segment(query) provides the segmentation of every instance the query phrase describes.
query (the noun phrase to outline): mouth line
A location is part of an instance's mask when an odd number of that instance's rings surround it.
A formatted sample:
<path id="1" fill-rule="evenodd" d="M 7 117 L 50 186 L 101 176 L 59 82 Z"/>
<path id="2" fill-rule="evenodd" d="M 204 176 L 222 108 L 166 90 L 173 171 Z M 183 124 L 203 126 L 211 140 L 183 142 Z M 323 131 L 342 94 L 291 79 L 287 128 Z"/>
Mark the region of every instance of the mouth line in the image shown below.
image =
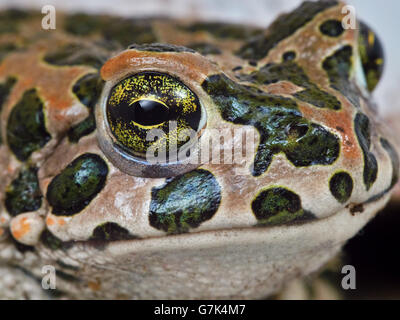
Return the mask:
<path id="1" fill-rule="evenodd" d="M 376 202 L 370 203 L 365 205 L 364 212 L 359 214 L 354 214 L 349 207 L 329 217 L 301 224 L 295 224 L 283 226 L 265 227 L 248 227 L 227 229 L 205 230 L 205 231 L 170 235 L 166 236 L 143 238 L 133 237 L 130 239 L 114 240 L 116 241 L 93 240 L 79 241 L 85 246 L 90 246 L 117 256 L 124 254 L 145 252 L 174 251 L 205 249 L 215 247 L 230 247 L 241 246 L 264 245 L 278 248 L 284 245 L 291 249 L 300 247 L 317 246 L 325 240 L 329 240 L 334 244 L 340 244 L 354 236 L 359 230 L 385 206 L 391 195 L 387 195 Z M 293 243 L 291 247 L 284 243 Z"/>
<path id="2" fill-rule="evenodd" d="M 234 250 L 241 248 L 250 248 L 260 246 L 266 246 L 280 254 L 285 254 L 299 252 L 303 250 L 308 251 L 311 247 L 315 248 L 328 241 L 333 245 L 339 245 L 351 238 L 386 205 L 390 198 L 390 193 L 376 202 L 365 204 L 363 213 L 354 214 L 351 207 L 344 208 L 339 212 L 329 217 L 301 224 L 269 227 L 247 227 L 227 229 L 206 230 L 204 231 L 145 238 L 128 235 L 122 239 L 108 240 L 100 239 L 76 240 L 62 241 L 57 238 L 58 244 L 52 247 L 47 244 L 55 244 L 54 236 L 47 233 L 53 239 L 48 239 L 44 245 L 52 250 L 61 250 L 67 252 L 74 247 L 80 247 L 80 250 L 89 251 L 96 255 L 100 253 L 116 257 L 123 255 L 164 252 L 177 252 L 203 250 L 208 250 L 213 248 L 224 247 Z"/>

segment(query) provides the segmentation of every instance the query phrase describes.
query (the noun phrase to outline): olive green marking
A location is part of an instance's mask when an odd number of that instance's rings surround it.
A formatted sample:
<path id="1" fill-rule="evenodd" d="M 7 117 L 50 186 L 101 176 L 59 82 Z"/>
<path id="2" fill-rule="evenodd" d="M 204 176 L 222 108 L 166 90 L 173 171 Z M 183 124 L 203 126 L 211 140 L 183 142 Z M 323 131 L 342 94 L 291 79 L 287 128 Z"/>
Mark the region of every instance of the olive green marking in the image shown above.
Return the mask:
<path id="1" fill-rule="evenodd" d="M 17 80 L 13 77 L 8 77 L 4 83 L 0 83 L 0 114 L 7 99 L 11 91 Z M 0 143 L 1 145 L 3 141 L 2 137 L 1 122 L 0 123 Z"/>
<path id="2" fill-rule="evenodd" d="M 219 185 L 213 174 L 208 171 L 202 169 L 198 169 L 176 177 L 167 179 L 164 185 L 152 188 L 149 219 L 150 225 L 157 229 L 162 230 L 170 234 L 174 234 L 188 232 L 190 228 L 196 228 L 203 222 L 211 219 L 218 209 L 221 199 L 221 190 Z"/>
<path id="3" fill-rule="evenodd" d="M 25 212 L 29 212 L 38 210 L 41 206 L 42 202 L 42 194 L 40 190 L 38 181 L 37 174 L 38 169 L 34 167 L 28 167 L 22 169 L 16 179 L 13 180 L 6 190 L 5 199 L 5 204 L 6 208 L 10 215 L 15 216 Z"/>
<path id="4" fill-rule="evenodd" d="M 91 237 L 90 240 L 109 241 L 127 240 L 138 239 L 138 237 L 133 235 L 126 229 L 113 222 L 107 222 L 96 227 L 93 232 Z"/>
<path id="5" fill-rule="evenodd" d="M 83 104 L 92 110 L 94 107 L 101 93 L 104 83 L 99 74 L 97 73 L 89 73 L 84 76 L 77 81 L 74 85 L 72 90 L 79 100 Z"/>
<path id="6" fill-rule="evenodd" d="M 65 20 L 65 30 L 72 34 L 80 36 L 86 36 L 96 34 L 100 34 L 105 40 L 114 41 L 125 47 L 133 43 L 140 44 L 157 42 L 157 38 L 152 28 L 152 21 L 149 19 L 131 19 L 101 15 L 91 15 L 80 13 L 68 15 Z"/>
<path id="7" fill-rule="evenodd" d="M 90 47 L 83 46 L 78 44 L 69 44 L 58 49 L 54 51 L 47 53 L 44 57 L 44 61 L 49 64 L 59 66 L 63 66 L 84 65 L 91 66 L 99 70 L 109 57 L 97 50 L 94 44 Z"/>
<path id="8" fill-rule="evenodd" d="M 344 29 L 341 21 L 333 19 L 326 21 L 320 25 L 320 29 L 321 33 L 327 36 L 332 37 L 338 37 L 344 33 Z"/>
<path id="9" fill-rule="evenodd" d="M 263 32 L 247 41 L 236 53 L 239 56 L 244 59 L 248 59 L 259 60 L 268 55 L 269 51 L 275 47 L 280 42 L 291 35 L 311 21 L 318 14 L 338 4 L 338 1 L 323 1 L 313 2 L 307 1 L 302 3 L 299 7 L 290 13 L 282 15 L 275 20 L 268 29 L 267 33 Z"/>
<path id="10" fill-rule="evenodd" d="M 258 221 L 257 226 L 273 226 L 303 222 L 310 220 L 315 219 L 314 215 L 309 212 L 304 210 L 301 205 L 301 200 L 298 195 L 284 188 L 276 187 L 262 191 L 252 202 L 252 210 Z"/>
<path id="11" fill-rule="evenodd" d="M 353 52 L 352 47 L 347 45 L 338 50 L 324 60 L 323 67 L 327 73 L 329 77 L 330 81 L 332 87 L 339 91 L 343 91 L 345 84 L 343 84 L 343 80 L 348 80 L 350 76 L 350 72 L 352 67 L 352 61 Z"/>
<path id="12" fill-rule="evenodd" d="M 267 170 L 272 161 L 273 155 L 283 152 L 291 163 L 297 167 L 304 167 L 314 165 L 330 165 L 339 157 L 340 143 L 338 137 L 320 125 L 311 122 L 302 116 L 295 101 L 288 98 L 273 95 L 260 91 L 256 88 L 242 85 L 231 80 L 224 75 L 218 74 L 209 77 L 202 84 L 203 89 L 211 96 L 218 107 L 224 120 L 237 124 L 254 126 L 259 132 L 261 136 L 252 171 L 253 176 L 259 176 Z"/>
<path id="13" fill-rule="evenodd" d="M 90 113 L 88 117 L 76 125 L 71 128 L 68 132 L 69 141 L 73 143 L 77 143 L 82 137 L 88 135 L 93 132 L 96 128 L 96 123 L 94 115 L 94 107 L 97 102 L 104 84 L 104 82 L 97 73 L 90 73 L 80 78 L 74 86 L 72 90 L 81 103 L 88 107 Z"/>
<path id="14" fill-rule="evenodd" d="M 64 25 L 66 31 L 72 34 L 82 36 L 87 36 L 95 33 L 100 31 L 104 28 L 103 24 L 107 18 L 105 16 L 101 16 L 91 15 L 83 13 L 76 13 L 67 16 Z"/>
<path id="15" fill-rule="evenodd" d="M 374 90 L 382 76 L 384 68 L 384 52 L 382 44 L 377 36 L 372 29 L 368 27 L 365 23 L 361 22 L 359 24 L 360 27 L 358 43 L 359 45 L 359 51 L 362 64 L 367 83 L 367 87 L 370 92 Z"/>
<path id="16" fill-rule="evenodd" d="M 255 71 L 249 75 L 243 75 L 240 79 L 266 85 L 282 81 L 289 81 L 298 86 L 305 88 L 306 89 L 292 95 L 296 98 L 320 108 L 325 108 L 335 110 L 341 110 L 341 104 L 336 97 L 320 89 L 316 84 L 312 83 L 302 68 L 292 61 L 285 61 L 279 64 L 267 64 L 259 70 Z"/>
<path id="17" fill-rule="evenodd" d="M 25 92 L 19 102 L 13 107 L 7 123 L 7 129 L 6 131 L 8 144 L 11 150 L 20 161 L 26 161 L 34 151 L 41 149 L 51 138 L 50 134 L 46 131 L 43 107 L 43 103 L 37 93 L 36 89 L 32 89 Z"/>
<path id="18" fill-rule="evenodd" d="M 19 26 L 21 22 L 22 21 L 30 17 L 32 15 L 28 11 L 24 11 L 19 9 L 10 9 L 6 10 L 0 11 L 0 34 L 13 33 L 17 33 L 19 30 Z"/>
<path id="19" fill-rule="evenodd" d="M 330 82 L 331 87 L 336 90 L 340 92 L 354 105 L 359 108 L 360 106 L 360 102 L 359 95 L 349 80 L 351 71 L 353 64 L 352 60 L 353 58 L 353 50 L 351 46 L 346 45 L 335 52 L 324 60 L 322 65 L 324 70 L 327 72 Z"/>
<path id="20" fill-rule="evenodd" d="M 83 210 L 90 202 L 103 188 L 105 184 L 108 171 L 107 165 L 101 157 L 95 154 L 85 153 L 74 160 L 58 175 L 49 184 L 46 196 L 48 201 L 52 208 L 52 214 L 59 216 L 71 216 Z"/>
<path id="21" fill-rule="evenodd" d="M 157 38 L 152 28 L 152 24 L 151 20 L 147 19 L 128 19 L 114 18 L 112 24 L 106 26 L 102 33 L 104 38 L 111 41 L 116 41 L 125 47 L 133 43 L 139 44 L 152 43 L 157 42 Z"/>
<path id="22" fill-rule="evenodd" d="M 198 52 L 203 55 L 207 55 L 211 54 L 218 55 L 222 53 L 220 49 L 216 46 L 210 43 L 202 42 L 197 42 L 186 45 L 190 48 Z"/>
<path id="23" fill-rule="evenodd" d="M 60 239 L 48 230 L 47 229 L 42 232 L 42 233 L 40 237 L 40 240 L 46 248 L 50 249 L 55 251 L 56 250 L 62 249 L 63 250 L 71 248 L 73 246 L 73 242 L 71 241 L 65 242 Z"/>
<path id="24" fill-rule="evenodd" d="M 330 183 L 330 190 L 332 194 L 339 202 L 344 204 L 345 203 L 350 199 L 353 189 L 353 180 L 351 176 L 346 172 L 342 171 L 335 174 L 333 176 L 330 180 L 329 185 Z"/>
<path id="25" fill-rule="evenodd" d="M 193 53 L 196 52 L 192 49 L 188 47 L 174 45 L 170 44 L 157 43 L 153 43 L 151 44 L 133 44 L 128 47 L 128 49 L 133 49 L 139 51 L 160 52 L 189 52 Z"/>
<path id="26" fill-rule="evenodd" d="M 61 248 L 63 243 L 63 241 L 57 237 L 53 235 L 50 231 L 46 230 L 44 230 L 41 235 L 40 239 L 44 246 L 52 250 L 57 250 Z"/>
<path id="27" fill-rule="evenodd" d="M 234 24 L 214 22 L 197 22 L 187 26 L 179 26 L 180 29 L 187 32 L 206 32 L 210 34 L 216 38 L 227 39 L 244 40 L 259 34 L 264 30 L 259 28 L 255 28 L 243 25 L 238 24 Z"/>
<path id="28" fill-rule="evenodd" d="M 365 186 L 368 191 L 376 180 L 378 171 L 378 164 L 376 158 L 370 151 L 371 145 L 371 141 L 370 122 L 367 116 L 361 113 L 357 113 L 356 117 L 354 122 L 355 130 L 359 144 L 362 150 L 364 159 L 364 168 L 363 177 Z"/>
<path id="29" fill-rule="evenodd" d="M 95 131 L 96 127 L 96 123 L 94 114 L 91 112 L 88 117 L 71 128 L 67 133 L 69 141 L 72 143 L 78 143 L 81 138 L 90 134 Z"/>

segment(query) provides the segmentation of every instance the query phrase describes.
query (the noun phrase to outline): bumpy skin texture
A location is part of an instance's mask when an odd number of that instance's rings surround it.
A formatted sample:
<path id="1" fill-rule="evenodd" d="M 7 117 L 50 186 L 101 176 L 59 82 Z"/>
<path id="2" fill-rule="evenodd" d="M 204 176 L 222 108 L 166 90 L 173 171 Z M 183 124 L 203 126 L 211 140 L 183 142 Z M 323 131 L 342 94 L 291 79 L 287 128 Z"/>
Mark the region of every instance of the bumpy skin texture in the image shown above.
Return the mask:
<path id="1" fill-rule="evenodd" d="M 380 124 L 363 81 L 362 66 L 358 52 L 358 30 L 340 29 L 342 4 L 335 1 L 322 1 L 316 3 L 306 2 L 295 11 L 280 17 L 267 30 L 226 24 L 143 19 L 136 20 L 105 16 L 59 15 L 57 32 L 40 30 L 40 17 L 32 13 L 4 12 L 10 27 L 0 26 L 0 95 L 2 106 L 0 167 L 1 231 L 0 256 L 3 264 L 40 281 L 42 265 L 51 264 L 57 268 L 57 291 L 49 293 L 76 298 L 260 298 L 276 292 L 288 281 L 314 271 L 338 252 L 345 241 L 351 237 L 384 206 L 398 177 L 398 156 Z M 99 142 L 112 139 L 99 130 L 107 126 L 101 116 L 111 87 L 127 76 L 147 71 L 163 73 L 176 78 L 193 91 L 200 101 L 205 122 L 199 143 L 210 137 L 209 129 L 232 130 L 245 127 L 254 133 L 257 145 L 247 153 L 245 165 L 203 163 L 193 170 L 165 178 L 149 178 L 154 172 L 141 168 L 140 177 L 129 175 Z M 230 148 L 242 145 L 240 139 L 232 135 Z M 227 152 L 223 145 L 212 146 Z"/>

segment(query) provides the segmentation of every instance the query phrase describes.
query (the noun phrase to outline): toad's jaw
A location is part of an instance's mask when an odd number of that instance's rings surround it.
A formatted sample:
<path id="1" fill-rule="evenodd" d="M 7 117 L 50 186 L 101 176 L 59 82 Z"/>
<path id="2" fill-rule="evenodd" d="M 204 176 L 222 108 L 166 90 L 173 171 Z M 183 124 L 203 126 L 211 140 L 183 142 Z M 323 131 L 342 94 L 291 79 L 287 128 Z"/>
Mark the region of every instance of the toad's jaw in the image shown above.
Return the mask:
<path id="1" fill-rule="evenodd" d="M 104 285 L 109 287 L 116 278 L 122 291 L 130 291 L 133 298 L 160 299 L 167 299 L 172 297 L 185 299 L 192 298 L 220 298 L 225 299 L 238 298 L 262 298 L 276 292 L 288 281 L 314 272 L 338 253 L 343 244 L 357 233 L 377 212 L 383 208 L 389 199 L 389 194 L 377 201 L 365 205 L 363 213 L 353 214 L 346 208 L 334 215 L 327 218 L 300 225 L 266 228 L 250 228 L 209 231 L 135 240 L 111 242 L 101 251 L 97 251 L 95 259 L 90 258 L 86 261 L 81 261 L 100 274 L 104 273 Z M 105 264 L 97 262 L 104 260 L 109 261 Z M 154 290 L 162 286 L 163 290 Z M 144 276 L 146 281 L 140 281 Z"/>

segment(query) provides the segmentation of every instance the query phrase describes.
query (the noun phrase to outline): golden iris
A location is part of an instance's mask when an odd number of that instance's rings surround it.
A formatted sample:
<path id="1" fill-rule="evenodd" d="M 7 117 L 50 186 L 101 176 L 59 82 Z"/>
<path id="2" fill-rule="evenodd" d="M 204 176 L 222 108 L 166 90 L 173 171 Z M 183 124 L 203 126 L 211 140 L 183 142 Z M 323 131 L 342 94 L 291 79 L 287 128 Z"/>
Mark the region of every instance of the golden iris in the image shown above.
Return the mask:
<path id="1" fill-rule="evenodd" d="M 176 78 L 166 74 L 155 72 L 142 72 L 130 76 L 122 80 L 111 89 L 106 108 L 107 118 L 110 129 L 120 147 L 134 156 L 144 157 L 149 148 L 153 149 L 155 154 L 163 149 L 167 154 L 174 147 L 179 148 L 187 142 L 190 138 L 181 139 L 178 133 L 186 129 L 198 130 L 201 117 L 201 109 L 198 97 L 184 84 Z M 165 134 L 155 139 L 147 139 L 148 133 L 153 129 L 161 129 Z"/>

